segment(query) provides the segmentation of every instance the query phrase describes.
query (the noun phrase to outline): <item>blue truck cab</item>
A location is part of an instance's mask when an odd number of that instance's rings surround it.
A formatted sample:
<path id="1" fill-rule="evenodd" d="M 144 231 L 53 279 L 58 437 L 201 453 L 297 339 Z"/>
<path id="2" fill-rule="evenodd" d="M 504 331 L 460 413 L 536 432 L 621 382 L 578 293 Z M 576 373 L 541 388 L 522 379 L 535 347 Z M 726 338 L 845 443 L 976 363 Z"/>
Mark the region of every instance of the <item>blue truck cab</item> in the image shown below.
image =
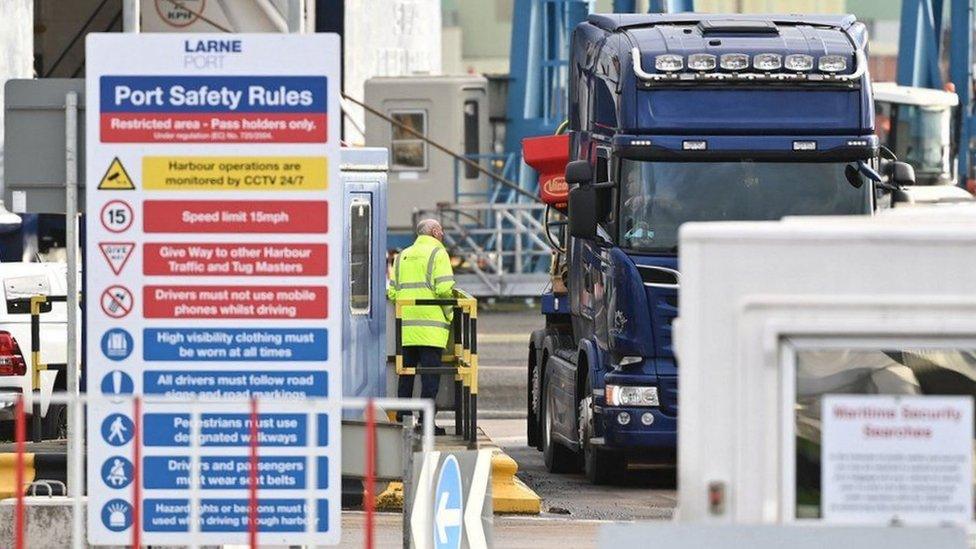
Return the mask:
<path id="1" fill-rule="evenodd" d="M 547 327 L 531 334 L 528 363 L 528 440 L 543 452 L 549 471 L 568 472 L 582 467 L 592 482 L 610 481 L 630 462 L 675 462 L 680 368 L 672 348 L 671 322 L 677 315 L 680 282 L 678 228 L 687 221 L 773 220 L 792 215 L 864 215 L 890 203 L 899 183 L 910 178 L 902 163 L 880 160 L 866 56 L 867 30 L 851 16 L 685 14 L 592 15 L 574 30 L 569 72 L 568 234 L 554 261 L 553 289 L 542 298 Z M 756 269 L 776 268 L 772 258 Z"/>

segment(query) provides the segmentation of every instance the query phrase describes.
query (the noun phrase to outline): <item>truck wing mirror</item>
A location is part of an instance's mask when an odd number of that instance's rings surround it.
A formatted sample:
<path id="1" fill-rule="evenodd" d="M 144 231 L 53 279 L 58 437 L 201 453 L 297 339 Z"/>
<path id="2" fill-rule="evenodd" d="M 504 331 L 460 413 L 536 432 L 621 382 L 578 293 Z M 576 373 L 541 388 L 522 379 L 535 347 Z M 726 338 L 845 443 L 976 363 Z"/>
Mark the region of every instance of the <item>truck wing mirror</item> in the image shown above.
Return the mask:
<path id="1" fill-rule="evenodd" d="M 592 168 L 588 160 L 575 160 L 568 163 L 566 167 L 565 178 L 567 183 L 571 185 L 577 184 L 582 185 L 588 184 L 592 182 L 593 174 Z"/>
<path id="2" fill-rule="evenodd" d="M 914 185 L 916 182 L 916 178 L 914 169 L 909 163 L 897 161 L 890 164 L 890 178 L 892 183 L 899 186 L 903 186 Z"/>
<path id="3" fill-rule="evenodd" d="M 594 240 L 597 234 L 597 190 L 591 186 L 587 185 L 570 190 L 568 212 L 569 218 L 570 234 L 575 238 Z M 567 169 L 567 177 L 570 170 Z"/>

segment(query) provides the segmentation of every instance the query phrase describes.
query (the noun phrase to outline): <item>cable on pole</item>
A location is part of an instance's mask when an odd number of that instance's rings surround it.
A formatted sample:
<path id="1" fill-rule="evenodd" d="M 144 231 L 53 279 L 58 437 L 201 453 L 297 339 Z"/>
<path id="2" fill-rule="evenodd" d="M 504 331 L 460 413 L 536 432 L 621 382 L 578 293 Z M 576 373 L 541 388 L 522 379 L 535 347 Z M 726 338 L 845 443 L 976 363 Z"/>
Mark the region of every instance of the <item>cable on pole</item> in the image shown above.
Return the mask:
<path id="1" fill-rule="evenodd" d="M 520 187 L 518 183 L 484 168 L 480 164 L 453 151 L 423 134 L 404 124 L 397 121 L 384 113 L 365 103 L 342 93 L 343 98 L 361 107 L 371 114 L 374 115 L 424 141 L 428 144 L 467 166 L 491 178 L 500 184 L 512 190 L 518 194 L 534 202 L 541 203 L 541 199 L 536 195 Z"/>

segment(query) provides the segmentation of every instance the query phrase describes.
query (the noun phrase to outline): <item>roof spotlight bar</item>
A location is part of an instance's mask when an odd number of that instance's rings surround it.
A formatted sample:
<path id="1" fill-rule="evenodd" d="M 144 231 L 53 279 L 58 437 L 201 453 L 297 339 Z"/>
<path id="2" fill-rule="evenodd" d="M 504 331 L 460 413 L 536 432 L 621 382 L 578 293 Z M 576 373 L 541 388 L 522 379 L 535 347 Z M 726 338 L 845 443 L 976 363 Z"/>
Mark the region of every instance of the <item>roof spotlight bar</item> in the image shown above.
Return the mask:
<path id="1" fill-rule="evenodd" d="M 792 70 L 788 67 L 783 70 L 779 55 L 765 54 L 770 58 L 763 58 L 764 64 L 779 69 L 765 72 L 714 72 L 714 58 L 698 57 L 701 61 L 697 66 L 708 66 L 709 70 L 693 70 L 680 72 L 685 66 L 684 57 L 673 54 L 661 54 L 668 62 L 662 66 L 673 67 L 653 74 L 643 70 L 640 49 L 635 47 L 632 51 L 633 67 L 634 73 L 639 79 L 648 83 L 669 84 L 685 84 L 695 82 L 731 82 L 740 83 L 763 82 L 769 83 L 786 82 L 813 83 L 852 83 L 860 79 L 866 71 L 868 64 L 863 52 L 859 50 L 855 51 L 855 70 L 850 74 L 839 74 L 827 68 L 844 57 L 833 55 L 821 56 L 818 67 L 822 72 L 808 72 L 812 69 Z M 747 54 L 726 54 L 724 55 L 745 56 Z"/>

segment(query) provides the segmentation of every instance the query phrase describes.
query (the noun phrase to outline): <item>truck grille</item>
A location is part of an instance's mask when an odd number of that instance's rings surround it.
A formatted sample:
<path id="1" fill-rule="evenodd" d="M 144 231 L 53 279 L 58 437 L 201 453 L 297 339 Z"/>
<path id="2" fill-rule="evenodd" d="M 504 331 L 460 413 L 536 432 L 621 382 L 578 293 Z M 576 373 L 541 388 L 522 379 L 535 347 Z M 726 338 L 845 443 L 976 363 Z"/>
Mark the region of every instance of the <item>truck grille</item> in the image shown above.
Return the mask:
<path id="1" fill-rule="evenodd" d="M 671 323 L 678 313 L 678 299 L 677 290 L 645 287 L 650 305 L 652 320 L 654 327 L 655 346 L 659 352 L 659 357 L 673 357 L 672 340 L 672 328 Z"/>

